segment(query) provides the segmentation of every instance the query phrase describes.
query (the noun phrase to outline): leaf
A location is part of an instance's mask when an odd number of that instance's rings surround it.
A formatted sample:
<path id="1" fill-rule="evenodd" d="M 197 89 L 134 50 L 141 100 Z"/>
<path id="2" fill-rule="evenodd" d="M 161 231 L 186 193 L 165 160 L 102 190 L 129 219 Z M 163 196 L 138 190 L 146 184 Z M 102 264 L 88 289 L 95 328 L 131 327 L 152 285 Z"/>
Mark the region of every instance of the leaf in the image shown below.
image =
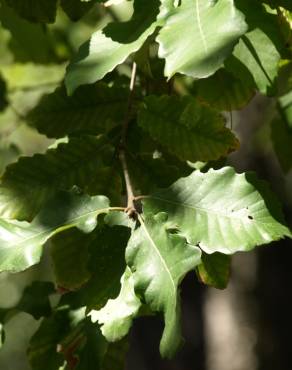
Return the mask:
<path id="1" fill-rule="evenodd" d="M 7 90 L 6 83 L 2 78 L 0 74 L 0 112 L 2 112 L 7 107 L 8 103 L 8 101 L 6 96 Z"/>
<path id="2" fill-rule="evenodd" d="M 178 180 L 169 188 L 158 191 L 143 201 L 144 211 L 147 215 L 163 211 L 168 213 L 169 221 L 177 225 L 180 231 L 187 239 L 189 243 L 200 246 L 202 250 L 208 253 L 220 252 L 226 254 L 232 254 L 239 251 L 248 251 L 259 245 L 266 244 L 285 236 L 292 237 L 291 233 L 284 223 L 280 205 L 265 183 L 257 179 L 254 173 L 236 174 L 233 168 L 225 167 L 219 170 L 210 169 L 206 174 L 196 170 L 189 176 Z"/>
<path id="3" fill-rule="evenodd" d="M 253 97 L 255 92 L 253 88 L 247 85 L 242 81 L 224 69 L 220 69 L 212 76 L 206 79 L 202 79 L 195 82 L 195 86 L 198 92 L 198 96 L 212 107 L 221 111 L 227 111 L 238 110 L 244 107 Z"/>
<path id="4" fill-rule="evenodd" d="M 287 9 L 291 11 L 292 11 L 292 5 L 290 0 L 260 0 L 263 2 L 272 6 L 273 7 L 282 7 Z"/>
<path id="5" fill-rule="evenodd" d="M 0 20 L 2 26 L 10 31 L 12 37 L 9 45 L 13 52 L 14 56 L 18 61 L 25 62 L 29 61 L 37 63 L 47 63 L 53 61 L 55 58 L 52 43 L 47 33 L 44 32 L 42 25 L 32 24 L 22 19 L 9 7 L 3 2 L 1 3 Z M 19 0 L 22 4 L 24 0 Z M 48 2 L 48 0 L 44 0 L 42 1 Z M 34 0 L 38 2 L 40 0 Z"/>
<path id="6" fill-rule="evenodd" d="M 43 97 L 40 102 L 26 117 L 28 124 L 36 128 L 39 132 L 48 136 L 48 137 L 61 138 L 67 135 L 82 133 L 89 134 L 97 134 L 104 133 L 121 123 L 124 117 L 127 103 L 127 90 L 123 88 L 113 87 L 109 87 L 105 84 L 101 83 L 100 84 L 87 86 L 82 87 L 75 92 L 73 96 L 68 97 L 64 87 L 59 88 L 54 92 Z"/>
<path id="7" fill-rule="evenodd" d="M 287 173 L 292 169 L 292 131 L 285 120 L 281 119 L 275 119 L 272 123 L 272 127 L 271 136 L 275 152 L 277 156 L 279 162 L 284 172 Z"/>
<path id="8" fill-rule="evenodd" d="M 57 6 L 57 0 L 3 0 L 11 7 L 16 11 L 19 16 L 23 18 L 32 22 L 54 23 L 55 19 Z"/>
<path id="9" fill-rule="evenodd" d="M 128 343 L 127 338 L 118 342 L 112 343 L 108 345 L 108 349 L 106 354 L 105 355 L 102 365 L 102 370 L 123 370 L 125 369 L 126 355 L 129 345 Z"/>
<path id="10" fill-rule="evenodd" d="M 243 36 L 233 52 L 233 57 L 227 60 L 225 64 L 226 68 L 244 83 L 256 88 L 262 93 L 268 95 L 276 95 L 276 90 L 275 81 L 278 73 L 279 63 L 284 47 L 284 43 L 279 26 L 277 22 L 277 15 L 269 14 L 263 7 L 253 3 L 253 1 L 238 1 L 238 5 L 242 11 L 246 14 L 249 27 L 249 32 Z"/>
<path id="11" fill-rule="evenodd" d="M 105 355 L 107 351 L 107 344 L 104 339 L 98 327 L 94 325 L 88 320 L 85 321 L 85 326 L 83 330 L 84 342 L 80 347 L 76 353 L 77 359 L 78 357 L 78 362 L 75 368 L 77 370 L 102 370 L 102 363 Z"/>
<path id="12" fill-rule="evenodd" d="M 279 108 L 289 128 L 292 129 L 292 91 L 291 91 L 279 98 Z"/>
<path id="13" fill-rule="evenodd" d="M 65 81 L 67 90 L 70 96 L 80 85 L 93 83 L 101 79 L 118 65 L 124 62 L 129 55 L 139 50 L 148 37 L 153 33 L 157 25 L 156 21 L 159 10 L 159 0 L 149 0 L 146 2 L 140 0 L 134 2 L 134 14 L 131 20 L 127 22 L 110 24 L 100 31 L 95 32 L 89 41 L 81 46 L 77 55 L 69 65 L 67 71 Z"/>
<path id="14" fill-rule="evenodd" d="M 216 111 L 204 105 L 199 104 L 196 100 L 190 97 L 184 97 L 180 98 L 165 96 L 158 97 L 152 96 L 146 98 L 138 116 L 138 124 L 155 140 L 171 153 L 172 153 L 182 160 L 199 161 L 204 161 L 215 160 L 226 155 L 237 148 L 239 144 L 238 141 L 230 130 L 225 127 L 224 123 L 224 118 Z"/>
<path id="15" fill-rule="evenodd" d="M 111 211 L 105 215 L 104 220 L 106 226 L 100 226 L 93 232 L 86 234 L 77 229 L 66 230 L 61 233 L 54 236 L 51 241 L 51 246 L 50 250 L 56 283 L 61 289 L 70 290 L 75 290 L 83 286 L 85 288 L 76 294 L 80 296 L 81 305 L 85 305 L 95 300 L 96 294 L 100 296 L 100 292 L 106 291 L 105 287 L 107 284 L 111 285 L 114 279 L 117 284 L 122 272 L 120 266 L 124 267 L 123 245 L 125 250 L 128 237 L 129 237 L 127 228 L 133 228 L 135 224 L 124 212 L 116 211 Z M 106 269 L 107 264 L 111 277 L 107 283 L 103 278 L 105 272 L 98 269 Z M 113 267 L 111 255 L 115 256 L 115 273 L 118 274 L 117 278 L 113 279 L 112 270 Z M 112 235 L 117 238 L 117 243 L 110 244 L 106 239 L 112 240 Z M 117 250 L 115 255 L 114 249 L 116 245 Z M 85 287 L 84 285 L 91 279 L 91 280 Z M 125 226 L 124 228 L 115 226 Z M 99 253 L 102 253 L 102 258 Z"/>
<path id="16" fill-rule="evenodd" d="M 60 4 L 62 8 L 64 11 L 72 21 L 77 21 L 81 18 L 92 8 L 95 3 L 95 1 L 90 1 L 70 0 L 61 0 Z"/>
<path id="17" fill-rule="evenodd" d="M 27 353 L 30 365 L 32 370 L 59 370 L 60 366 L 65 362 L 62 354 L 57 352 L 57 346 L 61 341 L 69 330 L 70 326 L 70 322 L 67 311 L 58 310 L 53 316 L 43 319 L 39 328 L 32 338 L 31 338 Z"/>
<path id="18" fill-rule="evenodd" d="M 5 341 L 5 335 L 4 326 L 20 311 L 27 313 L 31 315 L 37 320 L 44 316 L 49 316 L 52 311 L 49 296 L 55 292 L 54 285 L 50 282 L 38 281 L 34 281 L 33 283 L 25 288 L 19 301 L 15 306 L 8 308 L 0 308 L 0 350 Z"/>
<path id="19" fill-rule="evenodd" d="M 227 287 L 230 275 L 230 266 L 231 260 L 230 256 L 219 253 L 216 253 L 209 255 L 203 252 L 202 257 L 202 262 L 197 268 L 197 272 L 201 281 L 205 284 L 212 286 L 218 289 L 224 289 Z"/>
<path id="20" fill-rule="evenodd" d="M 97 222 L 96 218 L 99 214 L 108 212 L 109 206 L 109 202 L 107 198 L 103 196 L 99 196 L 91 197 L 84 195 L 77 196 L 73 194 L 62 192 L 45 207 L 41 211 L 31 224 L 12 220 L 0 219 L 0 271 L 20 272 L 39 262 L 42 252 L 42 247 L 49 238 L 62 231 L 69 228 L 76 227 L 85 232 L 91 232 L 96 226 Z"/>
<path id="21" fill-rule="evenodd" d="M 52 310 L 51 305 L 49 299 L 49 295 L 55 293 L 54 285 L 50 282 L 38 281 L 34 281 L 31 285 L 26 287 L 20 300 L 16 306 L 16 309 L 30 314 L 37 320 L 44 316 L 49 316 Z"/>
<path id="22" fill-rule="evenodd" d="M 160 213 L 155 216 L 150 215 L 143 221 L 141 217 L 139 218 L 141 226 L 133 232 L 128 244 L 126 252 L 126 260 L 132 271 L 135 285 L 135 291 L 143 296 L 146 302 L 153 311 L 164 312 L 165 327 L 160 345 L 160 351 L 163 357 L 171 357 L 179 347 L 181 341 L 179 324 L 180 318 L 180 301 L 178 293 L 178 286 L 186 274 L 200 263 L 200 258 L 201 254 L 199 249 L 187 244 L 185 239 L 180 235 L 173 233 L 173 225 L 167 221 L 167 214 Z"/>
<path id="23" fill-rule="evenodd" d="M 120 279 L 125 270 L 125 251 L 131 230 L 127 227 L 121 226 L 117 226 L 99 225 L 91 234 L 87 234 L 83 240 L 82 244 L 89 253 L 87 268 L 91 276 L 90 280 L 76 292 L 74 292 L 64 295 L 62 302 L 63 305 L 69 304 L 76 308 L 87 306 L 87 310 L 95 309 L 99 309 L 104 306 L 108 299 L 116 297 L 119 292 L 120 286 Z M 64 274 L 69 272 L 64 271 Z"/>
<path id="24" fill-rule="evenodd" d="M 77 138 L 71 138 L 68 143 L 59 144 L 56 149 L 50 149 L 44 154 L 37 154 L 32 157 L 21 157 L 18 162 L 8 166 L 2 178 L 0 189 L 0 212 L 3 218 L 16 218 L 20 220 L 31 220 L 40 210 L 47 201 L 53 197 L 59 190 L 70 190 L 73 186 L 77 186 L 86 192 L 93 194 L 99 194 L 104 193 L 109 196 L 108 190 L 112 193 L 116 191 L 116 187 L 110 188 L 109 184 L 113 183 L 119 185 L 115 178 L 118 174 L 112 174 L 112 164 L 110 159 L 113 155 L 113 149 L 105 138 L 101 137 L 97 138 L 88 136 Z"/>
<path id="25" fill-rule="evenodd" d="M 241 36 L 245 33 L 247 28 L 243 16 L 235 7 L 232 0 L 220 0 L 216 1 L 196 0 L 184 0 L 167 18 L 166 23 L 161 30 L 157 39 L 159 46 L 159 57 L 165 59 L 165 76 L 170 78 L 176 73 L 180 73 L 197 78 L 205 78 L 216 72 L 222 65 L 224 61 L 231 53 L 233 48 Z"/>
<path id="26" fill-rule="evenodd" d="M 93 238 L 93 233 L 85 234 L 77 229 L 64 230 L 61 234 L 56 235 L 52 238 L 50 251 L 51 253 L 53 267 L 56 283 L 61 289 L 70 290 L 74 290 L 79 288 L 89 280 L 91 276 L 87 266 L 89 261 L 89 253 L 88 248 Z"/>
<path id="27" fill-rule="evenodd" d="M 117 298 L 108 300 L 105 306 L 99 310 L 94 310 L 90 312 L 92 322 L 98 322 L 101 326 L 101 332 L 109 342 L 115 342 L 121 339 L 126 335 L 127 335 L 132 324 L 133 319 L 138 313 L 141 303 L 138 297 L 136 296 L 134 288 L 134 281 L 131 270 L 127 268 L 121 279 L 121 290 Z"/>

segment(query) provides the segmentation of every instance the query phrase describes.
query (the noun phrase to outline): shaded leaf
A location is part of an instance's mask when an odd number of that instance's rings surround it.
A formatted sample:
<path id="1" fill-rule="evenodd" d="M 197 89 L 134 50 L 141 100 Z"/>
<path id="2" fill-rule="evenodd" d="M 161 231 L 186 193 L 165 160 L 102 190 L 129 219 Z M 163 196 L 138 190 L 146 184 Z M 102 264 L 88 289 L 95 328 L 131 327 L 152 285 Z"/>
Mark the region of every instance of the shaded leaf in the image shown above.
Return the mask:
<path id="1" fill-rule="evenodd" d="M 51 305 L 49 299 L 49 295 L 53 294 L 55 291 L 54 285 L 51 282 L 35 281 L 30 286 L 26 287 L 19 302 L 18 303 L 15 308 L 18 310 L 31 314 L 36 320 L 40 319 L 43 316 L 49 316 L 52 310 Z"/>
<path id="2" fill-rule="evenodd" d="M 64 364 L 64 358 L 62 354 L 57 351 L 58 345 L 70 329 L 70 322 L 67 311 L 63 310 L 58 311 L 52 316 L 43 320 L 39 328 L 32 338 L 31 338 L 27 353 L 29 362 L 32 370 L 59 370 L 60 366 Z"/>
<path id="3" fill-rule="evenodd" d="M 186 274 L 200 263 L 200 249 L 187 244 L 185 239 L 182 236 L 172 233 L 173 225 L 167 222 L 167 214 L 160 213 L 155 216 L 150 215 L 143 221 L 141 217 L 139 218 L 141 226 L 132 233 L 126 252 L 126 260 L 133 272 L 133 276 L 135 285 L 135 290 L 143 296 L 146 302 L 154 312 L 164 312 L 165 327 L 160 345 L 160 351 L 163 357 L 171 357 L 175 352 L 180 344 L 181 339 L 180 332 L 180 302 L 178 291 L 178 286 Z"/>
<path id="4" fill-rule="evenodd" d="M 272 95 L 276 94 L 276 90 L 275 81 L 278 73 L 279 63 L 284 47 L 284 42 L 277 21 L 277 16 L 269 13 L 261 6 L 251 1 L 238 1 L 237 4 L 246 15 L 249 26 L 249 31 L 243 36 L 233 52 L 233 57 L 227 60 L 225 64 L 226 68 L 233 73 L 236 77 L 241 79 L 244 83 L 259 90 L 262 94 Z"/>
<path id="5" fill-rule="evenodd" d="M 225 289 L 228 283 L 230 275 L 230 268 L 231 260 L 230 256 L 219 253 L 215 253 L 210 255 L 203 252 L 202 257 L 202 262 L 197 268 L 197 272 L 200 279 L 203 283 L 214 287 L 218 289 Z"/>
<path id="6" fill-rule="evenodd" d="M 13 53 L 16 60 L 23 62 L 31 61 L 37 63 L 47 63 L 55 60 L 56 59 L 52 43 L 48 34 L 44 30 L 42 26 L 37 24 L 32 24 L 22 19 L 9 7 L 3 2 L 1 3 L 0 20 L 2 26 L 10 31 L 12 37 L 9 45 Z M 19 0 L 19 2 L 23 2 L 23 0 Z"/>
<path id="7" fill-rule="evenodd" d="M 57 5 L 57 0 L 4 0 L 8 5 L 14 9 L 19 16 L 33 22 L 53 23 L 55 20 Z"/>
<path id="8" fill-rule="evenodd" d="M 283 7 L 291 11 L 292 11 L 292 5 L 290 0 L 260 0 L 263 2 L 270 5 L 275 8 L 281 6 L 279 7 Z"/>
<path id="9" fill-rule="evenodd" d="M 97 1 L 93 1 L 67 0 L 61 0 L 60 4 L 62 8 L 68 16 L 72 21 L 77 21 L 85 15 L 93 6 L 96 2 Z"/>
<path id="10" fill-rule="evenodd" d="M 106 225 L 99 225 L 93 233 L 86 235 L 83 241 L 85 248 L 88 248 L 89 254 L 89 258 L 88 269 L 91 275 L 90 280 L 76 292 L 74 292 L 64 295 L 62 299 L 62 304 L 69 304 L 76 308 L 86 306 L 88 310 L 95 309 L 100 309 L 110 298 L 114 298 L 118 295 L 120 287 L 120 281 L 125 269 L 125 250 L 130 234 L 130 228 L 122 226 L 116 226 L 110 227 Z"/>
<path id="11" fill-rule="evenodd" d="M 51 253 L 53 267 L 56 283 L 61 289 L 75 290 L 82 286 L 90 279 L 91 275 L 88 269 L 89 255 L 88 247 L 92 241 L 93 237 L 93 233 L 85 234 L 77 229 L 70 230 L 66 230 L 52 238 L 50 251 Z"/>
<path id="12" fill-rule="evenodd" d="M 247 28 L 243 16 L 235 7 L 232 0 L 207 1 L 203 0 L 184 0 L 167 18 L 165 26 L 161 30 L 157 39 L 159 46 L 159 57 L 164 58 L 166 62 L 165 69 L 165 76 L 171 77 L 176 73 L 182 73 L 195 78 L 204 78 L 209 76 L 216 72 L 222 65 L 225 59 L 231 53 L 233 48 L 241 36 L 245 33 Z"/>
<path id="13" fill-rule="evenodd" d="M 206 174 L 195 170 L 190 176 L 180 179 L 167 189 L 158 191 L 143 201 L 145 214 L 150 214 L 162 211 L 168 212 L 169 221 L 177 225 L 181 233 L 187 238 L 188 242 L 199 246 L 207 253 L 220 252 L 226 254 L 232 254 L 238 251 L 248 251 L 261 244 L 266 244 L 287 236 L 292 237 L 291 233 L 285 225 L 279 203 L 266 184 L 256 178 L 255 174 L 251 173 L 236 174 L 232 167 L 225 167 L 219 170 L 209 170 Z"/>
<path id="14" fill-rule="evenodd" d="M 287 124 L 290 129 L 292 129 L 292 91 L 291 91 L 279 98 L 279 106 L 281 113 Z"/>
<path id="15" fill-rule="evenodd" d="M 197 89 L 199 98 L 200 98 L 207 103 L 213 108 L 215 108 L 221 111 L 227 111 L 238 110 L 244 107 L 253 97 L 255 92 L 253 88 L 244 84 L 244 82 L 234 76 L 230 73 L 224 69 L 220 69 L 212 76 L 206 79 L 202 79 L 195 82 L 195 86 Z"/>
<path id="16" fill-rule="evenodd" d="M 275 152 L 282 168 L 286 174 L 292 167 L 292 131 L 285 120 L 281 119 L 275 119 L 272 123 L 272 127 L 271 136 Z"/>
<path id="17" fill-rule="evenodd" d="M 102 364 L 102 370 L 123 370 L 125 369 L 126 355 L 129 346 L 127 338 L 126 338 L 122 340 L 121 341 L 109 344 L 109 345 Z"/>
<path id="18" fill-rule="evenodd" d="M 178 156 L 181 160 L 200 161 L 204 161 L 215 160 L 226 155 L 238 147 L 238 141 L 230 130 L 225 127 L 224 118 L 216 111 L 205 105 L 201 105 L 194 99 L 190 97 L 185 97 L 181 98 L 165 96 L 158 97 L 153 96 L 145 98 L 144 105 L 139 112 L 138 123 L 150 136 L 170 152 Z"/>
<path id="19" fill-rule="evenodd" d="M 102 370 L 102 365 L 107 349 L 108 345 L 102 335 L 98 327 L 98 326 L 92 324 L 88 318 L 85 322 L 83 330 L 83 342 L 75 353 L 78 359 L 77 364 L 75 368 L 77 370 Z"/>
<path id="20" fill-rule="evenodd" d="M 28 114 L 26 118 L 29 124 L 37 129 L 41 133 L 50 137 L 61 138 L 67 135 L 82 133 L 89 134 L 98 134 L 106 132 L 122 122 L 125 114 L 127 99 L 127 90 L 122 88 L 114 87 L 109 87 L 105 84 L 101 84 L 86 86 L 82 87 L 75 92 L 73 96 L 68 97 L 64 87 L 59 88 L 51 94 L 44 96 L 38 105 Z"/>
<path id="21" fill-rule="evenodd" d="M 1 112 L 7 107 L 8 103 L 7 96 L 6 98 L 7 89 L 5 81 L 1 78 L 1 74 L 0 77 L 0 112 Z"/>
<path id="22" fill-rule="evenodd" d="M 18 162 L 8 166 L 2 178 L 0 189 L 0 212 L 3 217 L 8 218 L 16 218 L 22 220 L 31 220 L 40 210 L 42 206 L 60 190 L 70 190 L 73 186 L 77 186 L 86 192 L 93 194 L 102 194 L 111 195 L 116 191 L 116 187 L 110 188 L 109 184 L 116 184 L 119 188 L 119 181 L 115 181 L 116 174 L 112 173 L 111 163 L 113 154 L 113 149 L 103 137 L 84 136 L 79 138 L 71 138 L 68 143 L 59 144 L 56 149 L 50 149 L 44 154 L 37 154 L 32 157 L 21 157 Z"/>
<path id="23" fill-rule="evenodd" d="M 54 235 L 68 228 L 76 227 L 85 232 L 90 232 L 96 227 L 97 221 L 97 215 L 108 212 L 109 202 L 107 198 L 103 196 L 90 197 L 85 195 L 79 196 L 64 192 L 61 193 L 45 207 L 41 211 L 31 224 L 12 220 L 0 219 L 0 271 L 20 272 L 39 262 L 42 254 L 42 247 L 46 241 Z"/>

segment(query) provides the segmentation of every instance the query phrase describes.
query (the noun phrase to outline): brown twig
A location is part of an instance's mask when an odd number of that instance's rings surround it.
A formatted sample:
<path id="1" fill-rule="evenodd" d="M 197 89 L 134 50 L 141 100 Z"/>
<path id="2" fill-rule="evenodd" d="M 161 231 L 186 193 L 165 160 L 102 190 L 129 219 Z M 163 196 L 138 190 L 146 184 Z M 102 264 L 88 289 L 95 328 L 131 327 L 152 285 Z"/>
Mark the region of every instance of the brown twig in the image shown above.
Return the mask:
<path id="1" fill-rule="evenodd" d="M 126 113 L 124 118 L 121 137 L 119 155 L 121 163 L 123 170 L 126 187 L 127 195 L 127 204 L 126 211 L 129 217 L 133 217 L 136 213 L 135 203 L 134 205 L 135 198 L 132 184 L 128 169 L 125 151 L 126 145 L 126 140 L 130 119 L 132 110 L 132 106 L 134 94 L 135 85 L 137 72 L 137 66 L 135 62 L 134 62 L 132 67 L 132 71 L 130 83 L 129 88 L 129 93 Z"/>

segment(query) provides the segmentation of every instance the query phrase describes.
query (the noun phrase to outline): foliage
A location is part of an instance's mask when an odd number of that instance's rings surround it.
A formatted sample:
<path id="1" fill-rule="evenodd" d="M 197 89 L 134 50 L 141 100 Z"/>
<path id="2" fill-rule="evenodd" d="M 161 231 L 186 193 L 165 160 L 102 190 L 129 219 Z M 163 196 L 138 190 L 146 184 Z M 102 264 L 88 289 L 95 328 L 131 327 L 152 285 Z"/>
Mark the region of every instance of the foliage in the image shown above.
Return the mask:
<path id="1" fill-rule="evenodd" d="M 214 0 L 144 0 L 119 1 L 82 0 L 0 0 L 0 93 L 0 170 L 2 174 L 0 185 L 0 272 L 20 272 L 40 262 L 45 244 L 48 248 L 55 282 L 35 282 L 25 289 L 19 303 L 12 308 L 0 310 L 1 329 L 20 310 L 43 320 L 29 343 L 28 356 L 32 370 L 122 369 L 127 348 L 127 336 L 135 318 L 146 312 L 161 313 L 165 324 L 160 345 L 161 356 L 171 358 L 181 345 L 180 320 L 180 284 L 187 273 L 194 269 L 202 283 L 224 290 L 229 281 L 231 256 L 292 235 L 284 219 L 280 204 L 268 185 L 251 172 L 238 174 L 232 167 L 222 165 L 229 154 L 239 148 L 240 142 L 221 112 L 244 108 L 257 92 L 275 100 L 271 135 L 283 172 L 292 169 L 292 99 L 291 48 L 292 18 L 290 1 Z M 14 142 L 6 132 L 12 132 L 23 125 L 45 144 L 46 151 L 23 149 L 25 139 Z M 119 19 L 118 6 L 130 6 L 129 18 Z"/>

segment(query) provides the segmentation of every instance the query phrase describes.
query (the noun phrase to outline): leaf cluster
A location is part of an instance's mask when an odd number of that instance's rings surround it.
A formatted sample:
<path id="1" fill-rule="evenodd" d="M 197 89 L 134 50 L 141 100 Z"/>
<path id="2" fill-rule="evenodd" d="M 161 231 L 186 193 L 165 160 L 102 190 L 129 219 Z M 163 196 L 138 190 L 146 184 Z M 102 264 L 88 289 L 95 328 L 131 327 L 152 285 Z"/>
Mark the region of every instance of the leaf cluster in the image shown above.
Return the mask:
<path id="1" fill-rule="evenodd" d="M 239 174 L 225 163 L 229 154 L 238 149 L 240 142 L 222 113 L 244 108 L 256 93 L 273 97 L 276 106 L 271 131 L 274 147 L 284 171 L 292 168 L 291 139 L 292 135 L 291 18 L 291 1 L 207 0 L 134 0 L 130 19 L 120 20 L 115 13 L 119 1 L 55 0 L 0 0 L 0 39 L 5 39 L 3 54 L 6 61 L 0 68 L 0 123 L 9 117 L 51 140 L 44 151 L 21 156 L 9 142 L 0 183 L 0 272 L 19 273 L 40 262 L 47 244 L 55 282 L 36 282 L 25 290 L 17 306 L 0 311 L 1 325 L 5 325 L 17 311 L 27 312 L 37 319 L 43 318 L 39 328 L 29 342 L 28 357 L 33 370 L 122 369 L 127 348 L 126 337 L 135 318 L 147 312 L 161 313 L 165 324 L 160 345 L 161 356 L 171 358 L 181 345 L 180 320 L 180 284 L 188 272 L 195 270 L 201 282 L 223 290 L 229 281 L 231 256 L 292 235 L 284 219 L 280 204 L 268 185 L 249 172 Z M 76 44 L 69 42 L 75 26 L 81 32 L 92 28 L 92 34 L 75 53 Z M 111 17 L 113 21 L 100 28 L 99 21 Z M 52 305 L 52 296 L 59 297 Z"/>

